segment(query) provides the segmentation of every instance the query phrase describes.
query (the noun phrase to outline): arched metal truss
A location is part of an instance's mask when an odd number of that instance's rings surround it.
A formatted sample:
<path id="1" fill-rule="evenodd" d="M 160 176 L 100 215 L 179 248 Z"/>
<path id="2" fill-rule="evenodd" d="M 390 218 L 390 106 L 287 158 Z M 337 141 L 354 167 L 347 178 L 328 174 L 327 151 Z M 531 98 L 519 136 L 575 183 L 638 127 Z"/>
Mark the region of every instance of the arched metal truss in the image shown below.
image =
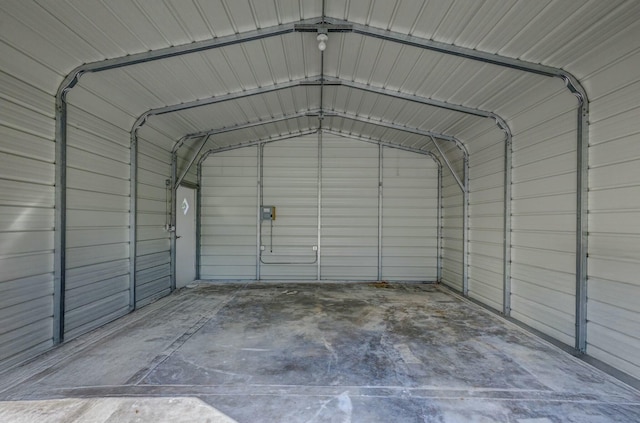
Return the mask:
<path id="1" fill-rule="evenodd" d="M 168 58 L 296 32 L 348 32 L 454 56 L 544 76 L 561 78 L 572 93 L 578 98 L 579 104 L 577 115 L 577 173 L 576 280 L 576 338 L 575 349 L 579 352 L 584 352 L 586 347 L 586 295 L 587 239 L 588 132 L 589 104 L 586 91 L 574 76 L 561 69 L 470 49 L 346 21 L 321 17 L 290 23 L 229 36 L 120 57 L 82 65 L 73 70 L 62 82 L 56 94 L 56 129 L 55 133 L 56 149 L 56 182 L 54 312 L 54 342 L 59 343 L 63 341 L 64 327 L 65 265 L 66 233 L 66 151 L 67 129 L 67 94 L 85 73 L 105 71 Z M 509 313 L 508 284 L 509 275 L 508 268 L 508 216 L 505 212 L 505 286 L 504 309 L 505 315 Z M 507 134 L 505 145 L 505 176 L 510 173 L 510 133 L 504 121 L 495 120 Z M 131 194 L 133 208 L 131 212 L 132 231 L 135 231 L 135 190 Z M 135 177 L 135 145 L 132 145 L 131 177 Z M 510 198 L 510 184 L 505 183 L 505 199 Z M 135 271 L 134 259 L 131 270 Z M 320 84 L 326 84 L 323 79 Z"/>

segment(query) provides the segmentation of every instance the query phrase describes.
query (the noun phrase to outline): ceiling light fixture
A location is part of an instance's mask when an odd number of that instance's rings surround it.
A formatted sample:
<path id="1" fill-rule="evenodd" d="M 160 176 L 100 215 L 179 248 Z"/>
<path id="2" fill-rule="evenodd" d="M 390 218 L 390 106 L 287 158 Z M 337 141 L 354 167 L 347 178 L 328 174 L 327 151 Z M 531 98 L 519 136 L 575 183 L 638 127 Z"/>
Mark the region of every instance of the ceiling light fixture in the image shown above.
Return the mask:
<path id="1" fill-rule="evenodd" d="M 322 52 L 326 50 L 327 45 L 326 43 L 328 39 L 328 35 L 325 33 L 319 33 L 317 37 L 318 45 L 318 49 Z"/>

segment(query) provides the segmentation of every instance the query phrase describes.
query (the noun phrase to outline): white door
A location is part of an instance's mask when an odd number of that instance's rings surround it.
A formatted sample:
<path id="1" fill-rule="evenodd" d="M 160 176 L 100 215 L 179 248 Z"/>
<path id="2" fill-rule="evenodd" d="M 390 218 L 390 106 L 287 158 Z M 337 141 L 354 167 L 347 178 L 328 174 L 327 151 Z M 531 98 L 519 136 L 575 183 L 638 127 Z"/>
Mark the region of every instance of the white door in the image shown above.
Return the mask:
<path id="1" fill-rule="evenodd" d="M 176 215 L 176 288 L 181 288 L 194 281 L 196 277 L 196 193 L 195 189 L 179 186 L 177 190 Z"/>

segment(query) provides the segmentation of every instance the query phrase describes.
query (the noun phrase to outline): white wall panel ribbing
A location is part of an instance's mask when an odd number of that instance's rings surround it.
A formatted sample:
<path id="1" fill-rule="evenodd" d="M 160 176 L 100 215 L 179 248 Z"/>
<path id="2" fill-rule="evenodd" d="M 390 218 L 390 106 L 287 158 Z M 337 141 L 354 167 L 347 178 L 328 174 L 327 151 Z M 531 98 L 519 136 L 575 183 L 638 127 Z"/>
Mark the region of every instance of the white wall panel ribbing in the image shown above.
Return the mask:
<path id="1" fill-rule="evenodd" d="M 322 258 L 321 275 L 322 279 L 347 280 L 376 280 L 378 276 L 378 201 L 379 149 L 378 145 L 332 135 L 324 134 L 322 144 Z"/>
<path id="2" fill-rule="evenodd" d="M 640 189 L 640 102 L 640 76 L 638 72 L 640 60 L 640 24 L 637 19 L 633 29 L 606 40 L 608 54 L 607 61 L 600 64 L 600 68 L 584 80 L 590 90 L 591 106 L 591 116 L 589 220 L 589 257 L 587 353 L 635 377 L 640 379 L 640 278 Z M 593 57 L 584 57 L 588 63 Z"/>
<path id="3" fill-rule="evenodd" d="M 318 137 L 313 135 L 264 145 L 262 161 L 263 167 L 262 183 L 263 191 L 262 205 L 276 206 L 277 210 L 277 218 L 272 222 L 264 221 L 261 230 L 262 245 L 266 247 L 262 254 L 261 279 L 317 279 L 317 265 L 314 261 L 316 255 L 312 248 L 318 244 Z M 274 263 L 311 263 L 309 264 L 272 264 Z"/>
<path id="4" fill-rule="evenodd" d="M 443 162 L 442 196 L 442 283 L 459 291 L 463 290 L 463 204 L 464 200 L 462 191 L 447 166 Z M 452 164 L 456 168 L 462 168 L 463 159 L 459 154 L 459 150 L 452 144 L 442 144 L 442 145 Z"/>
<path id="5" fill-rule="evenodd" d="M 138 146 L 137 197 L 136 279 L 135 283 L 136 295 L 136 307 L 142 306 L 170 292 L 171 280 L 170 234 L 166 231 L 165 226 L 168 222 L 167 217 L 167 207 L 170 202 L 169 191 L 166 181 L 170 179 L 171 169 L 171 153 L 151 142 L 139 137 Z"/>
<path id="6" fill-rule="evenodd" d="M 470 176 L 469 199 L 469 295 L 497 310 L 503 311 L 503 273 L 504 197 L 504 168 L 505 134 L 499 130 L 493 121 L 487 119 L 483 125 L 477 125 L 472 133 L 466 133 L 460 136 L 469 140 L 467 144 L 470 156 L 469 169 Z"/>
<path id="7" fill-rule="evenodd" d="M 258 172 L 257 167 L 257 147 L 248 147 L 210 155 L 204 162 L 202 168 L 201 193 L 202 202 L 201 207 L 202 218 L 201 237 L 201 262 L 200 271 L 202 279 L 256 279 L 256 244 L 257 224 L 256 226 Z"/>
<path id="8" fill-rule="evenodd" d="M 320 260 L 321 280 L 376 280 L 378 276 L 379 209 L 382 205 L 382 279 L 433 281 L 437 278 L 437 242 L 438 166 L 430 157 L 390 148 L 384 148 L 383 163 L 383 202 L 379 204 L 380 161 L 378 145 L 324 133 L 322 143 L 322 214 Z M 318 134 L 265 144 L 262 158 L 263 206 L 277 206 L 277 215 L 273 225 L 273 247 L 271 241 L 271 221 L 262 221 L 261 243 L 264 247 L 260 272 L 262 279 L 316 279 L 317 265 L 312 246 L 317 245 L 318 181 Z M 256 201 L 257 163 L 256 148 L 250 147 L 211 155 L 203 164 L 202 191 L 202 251 L 201 278 L 206 279 L 254 279 L 256 274 Z"/>
<path id="9" fill-rule="evenodd" d="M 0 369 L 22 361 L 53 346 L 54 236 L 54 128 L 53 111 L 54 97 L 5 73 L 0 68 L 0 100 L 2 112 L 0 116 Z M 7 58 L 9 62 L 17 58 L 12 55 Z"/>
<path id="10" fill-rule="evenodd" d="M 574 345 L 575 321 L 576 258 L 575 254 L 576 230 L 576 111 L 577 103 L 576 98 L 565 90 L 560 81 L 550 80 L 546 85 L 532 88 L 532 94 L 541 98 L 535 106 L 519 112 L 510 124 L 514 131 L 513 145 L 512 190 L 512 278 L 511 304 L 513 317 L 569 345 Z"/>
<path id="11" fill-rule="evenodd" d="M 124 129 L 131 118 L 85 91 L 77 88 L 70 97 L 67 157 L 67 231 L 65 309 L 65 338 L 70 339 L 123 315 L 129 311 L 130 298 L 129 249 L 130 172 L 129 166 L 130 154 L 128 131 Z M 100 149 L 91 148 L 95 143 Z"/>
<path id="12" fill-rule="evenodd" d="M 433 281 L 437 280 L 438 272 L 437 250 L 438 188 L 438 166 L 431 157 L 391 148 L 383 148 L 382 153 L 383 176 L 382 227 L 382 279 Z"/>

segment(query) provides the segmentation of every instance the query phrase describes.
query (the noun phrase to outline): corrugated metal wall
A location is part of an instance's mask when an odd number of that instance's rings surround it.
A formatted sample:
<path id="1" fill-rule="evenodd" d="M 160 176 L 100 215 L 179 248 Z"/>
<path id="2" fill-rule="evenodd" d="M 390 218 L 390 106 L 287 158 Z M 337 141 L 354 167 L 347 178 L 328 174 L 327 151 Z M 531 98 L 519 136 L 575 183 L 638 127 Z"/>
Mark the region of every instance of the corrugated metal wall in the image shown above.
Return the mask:
<path id="1" fill-rule="evenodd" d="M 442 196 L 442 283 L 458 291 L 463 291 L 463 209 L 464 197 L 460 188 L 448 167 L 443 162 Z M 463 158 L 454 144 L 442 144 L 444 152 L 449 158 L 454 168 L 462 168 Z"/>
<path id="2" fill-rule="evenodd" d="M 129 210 L 130 206 L 130 150 L 129 133 L 125 129 L 130 123 L 130 117 L 118 109 L 100 100 L 82 87 L 78 87 L 69 95 L 67 166 L 67 231 L 65 309 L 65 338 L 69 339 L 128 313 L 130 302 Z"/>
<path id="3" fill-rule="evenodd" d="M 431 157 L 391 148 L 382 148 L 383 177 L 382 182 L 383 189 L 382 214 L 382 279 L 405 280 L 436 281 L 438 274 L 437 247 L 438 225 L 438 166 Z"/>
<path id="4" fill-rule="evenodd" d="M 325 279 L 374 280 L 378 279 L 378 201 L 379 149 L 377 145 L 327 134 L 323 136 L 322 155 L 322 256 L 321 277 Z"/>
<path id="5" fill-rule="evenodd" d="M 201 258 L 200 273 L 202 279 L 256 279 L 256 236 L 257 232 L 256 215 L 257 209 L 258 147 L 248 147 L 210 155 L 203 163 L 201 185 Z"/>
<path id="6" fill-rule="evenodd" d="M 308 136 L 267 144 L 263 148 L 262 169 L 262 205 L 276 206 L 277 210 L 276 221 L 263 221 L 261 231 L 262 245 L 266 247 L 262 253 L 261 279 L 317 279 L 316 254 L 312 247 L 318 245 L 318 160 L 319 156 L 317 136 Z M 295 264 L 275 264 L 277 263 L 297 263 Z"/>
<path id="7" fill-rule="evenodd" d="M 49 348 L 53 345 L 54 235 L 54 173 L 54 97 L 49 93 L 33 87 L 32 72 L 14 72 L 3 67 L 27 60 L 16 51 L 1 43 L 3 59 L 0 71 L 0 157 L 0 368 L 15 364 Z M 26 83 L 6 73 L 7 71 L 27 79 L 31 84 Z M 41 69 L 35 64 L 32 71 Z"/>
<path id="8" fill-rule="evenodd" d="M 382 275 L 383 279 L 433 281 L 437 279 L 437 243 L 438 167 L 431 157 L 384 147 L 383 176 L 380 181 L 379 145 L 328 134 L 322 134 L 322 214 L 320 260 L 321 278 L 327 280 L 376 280 L 378 276 L 378 214 L 382 208 Z M 271 228 L 271 221 L 262 221 L 262 244 L 264 248 L 260 270 L 262 279 L 317 279 L 317 267 L 313 246 L 317 245 L 318 181 L 318 134 L 263 145 L 263 205 L 276 206 L 278 215 Z M 256 275 L 256 206 L 257 158 L 255 148 L 251 147 L 211 155 L 203 164 L 202 192 L 203 210 L 201 278 L 206 279 L 253 279 Z M 379 204 L 379 182 L 383 184 L 383 203 Z"/>
<path id="9" fill-rule="evenodd" d="M 575 336 L 576 238 L 576 175 L 577 169 L 576 146 L 576 115 L 577 99 L 567 91 L 561 80 L 549 80 L 537 86 L 527 87 L 530 94 L 538 100 L 532 108 L 514 111 L 516 117 L 510 122 L 513 132 L 512 205 L 512 243 L 511 304 L 513 317 L 569 345 L 573 345 Z"/>
<path id="10" fill-rule="evenodd" d="M 499 130 L 492 120 L 488 119 L 481 125 L 477 125 L 473 130 L 460 136 L 471 141 L 467 143 L 470 157 L 469 168 L 470 177 L 469 198 L 469 272 L 468 279 L 470 296 L 499 311 L 503 310 L 503 273 L 504 198 L 505 134 Z"/>
<path id="11" fill-rule="evenodd" d="M 170 189 L 166 182 L 171 178 L 171 153 L 151 141 L 139 136 L 138 143 L 137 198 L 136 279 L 135 283 L 136 295 L 136 308 L 145 305 L 160 297 L 170 293 L 171 281 L 170 233 L 165 228 L 169 224 L 168 215 L 170 204 Z M 157 134 L 152 139 L 156 140 L 162 134 Z"/>
<path id="12" fill-rule="evenodd" d="M 591 99 L 591 127 L 589 189 L 588 334 L 587 332 L 588 354 L 605 362 L 635 377 L 640 378 L 640 264 L 640 164 L 640 70 L 640 25 L 636 19 L 634 29 L 606 39 L 597 61 L 592 57 L 585 57 L 581 65 L 589 76 L 584 81 Z"/>

